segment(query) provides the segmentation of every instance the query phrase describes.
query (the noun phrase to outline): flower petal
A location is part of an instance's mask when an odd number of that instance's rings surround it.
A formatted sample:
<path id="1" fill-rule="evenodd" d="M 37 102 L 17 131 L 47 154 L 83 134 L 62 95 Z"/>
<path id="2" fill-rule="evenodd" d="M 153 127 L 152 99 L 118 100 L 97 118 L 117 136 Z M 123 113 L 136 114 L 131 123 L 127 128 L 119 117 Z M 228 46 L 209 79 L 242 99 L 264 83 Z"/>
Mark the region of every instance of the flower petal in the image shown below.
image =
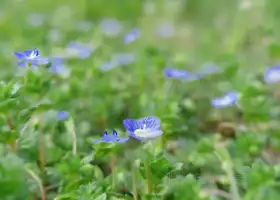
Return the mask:
<path id="1" fill-rule="evenodd" d="M 136 120 L 132 119 L 127 119 L 123 121 L 124 128 L 129 132 L 134 132 L 134 130 L 142 128 L 141 127 L 141 121 Z"/>
<path id="2" fill-rule="evenodd" d="M 84 50 L 78 53 L 78 58 L 83 59 L 84 59 L 90 56 L 92 52 L 92 50 Z"/>
<path id="3" fill-rule="evenodd" d="M 20 52 L 14 52 L 14 54 L 18 59 L 23 60 L 24 60 L 26 56 L 25 55 L 24 53 Z"/>
<path id="4" fill-rule="evenodd" d="M 137 130 L 135 133 L 130 134 L 130 136 L 136 139 L 141 140 L 148 140 L 153 139 L 157 137 L 158 137 L 164 133 L 160 130 L 156 130 L 154 131 L 146 131 L 146 133 L 144 134 L 137 134 Z"/>
<path id="5" fill-rule="evenodd" d="M 130 139 L 128 138 L 119 138 L 117 142 L 120 143 L 124 143 Z"/>
<path id="6" fill-rule="evenodd" d="M 269 83 L 267 84 L 272 84 L 280 81 L 280 66 L 276 66 L 268 68 L 264 75 L 264 78 L 265 82 Z"/>
<path id="7" fill-rule="evenodd" d="M 23 54 L 26 56 L 24 57 L 30 57 L 31 53 L 32 55 L 33 50 L 26 50 L 24 52 L 23 50 Z"/>
<path id="8" fill-rule="evenodd" d="M 140 35 L 140 31 L 138 29 L 134 29 L 126 35 L 124 39 L 124 43 L 127 44 L 134 42 L 139 36 Z"/>
<path id="9" fill-rule="evenodd" d="M 167 68 L 165 68 L 164 71 L 164 75 L 169 78 L 174 78 L 183 79 L 181 78 L 185 79 L 189 77 L 189 73 L 188 72 L 184 70 L 180 70 L 169 67 Z"/>
<path id="10" fill-rule="evenodd" d="M 40 57 L 36 59 L 39 65 L 40 64 L 48 64 L 49 63 L 49 59 Z"/>
<path id="11" fill-rule="evenodd" d="M 100 69 L 103 71 L 108 71 L 113 68 L 116 67 L 115 63 L 111 62 L 107 62 L 105 63 L 102 65 L 101 65 Z"/>
<path id="12" fill-rule="evenodd" d="M 118 138 L 117 136 L 109 135 L 105 135 L 101 138 L 101 142 L 105 142 L 110 143 L 115 142 L 119 139 Z"/>
<path id="13" fill-rule="evenodd" d="M 92 54 L 93 50 L 90 46 L 82 44 L 75 42 L 71 42 L 67 47 L 67 51 L 70 56 L 76 56 L 81 59 L 84 59 L 88 57 Z"/>
<path id="14" fill-rule="evenodd" d="M 95 140 L 91 142 L 94 144 L 97 144 L 103 141 L 100 139 L 99 140 Z"/>
<path id="15" fill-rule="evenodd" d="M 68 112 L 63 111 L 59 111 L 57 114 L 57 116 L 59 120 L 63 120 L 67 118 L 68 118 L 69 114 Z"/>
<path id="16" fill-rule="evenodd" d="M 170 37 L 174 35 L 174 28 L 173 24 L 167 23 L 163 23 L 159 24 L 156 31 L 159 36 L 162 37 Z"/>
<path id="17" fill-rule="evenodd" d="M 112 133 L 113 136 L 118 136 L 118 135 L 117 131 L 113 130 Z"/>
<path id="18" fill-rule="evenodd" d="M 134 62 L 135 60 L 135 56 L 133 54 L 127 53 L 119 53 L 121 54 L 117 54 L 113 56 L 112 60 L 115 61 L 118 66 L 124 66 Z"/>
<path id="19" fill-rule="evenodd" d="M 215 98 L 212 100 L 212 104 L 214 107 L 221 108 L 234 105 L 237 102 L 238 94 L 237 92 L 229 92 L 227 93 L 222 97 Z"/>
<path id="20" fill-rule="evenodd" d="M 160 119 L 156 117 L 152 116 L 148 116 L 148 117 L 141 118 L 140 120 L 142 125 L 145 124 L 146 128 L 146 129 L 155 130 L 159 130 L 160 128 Z"/>
<path id="21" fill-rule="evenodd" d="M 18 61 L 17 65 L 20 67 L 21 67 L 25 68 L 27 65 L 26 61 L 20 60 L 22 61 Z"/>

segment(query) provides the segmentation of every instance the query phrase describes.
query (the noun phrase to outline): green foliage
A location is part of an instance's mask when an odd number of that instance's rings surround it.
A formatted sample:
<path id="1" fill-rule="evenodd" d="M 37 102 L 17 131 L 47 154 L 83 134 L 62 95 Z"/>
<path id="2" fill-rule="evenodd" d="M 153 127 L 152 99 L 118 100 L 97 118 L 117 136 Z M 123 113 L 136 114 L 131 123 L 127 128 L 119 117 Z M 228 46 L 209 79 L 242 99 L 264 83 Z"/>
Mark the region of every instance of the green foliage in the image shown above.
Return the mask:
<path id="1" fill-rule="evenodd" d="M 0 200 L 104 200 L 109 199 L 158 200 L 276 200 L 280 198 L 280 137 L 278 125 L 280 115 L 279 98 L 279 83 L 270 85 L 265 83 L 263 77 L 266 67 L 279 64 L 280 55 L 279 18 L 280 3 L 276 1 L 228 0 L 203 1 L 199 0 L 147 1 L 133 0 L 78 0 L 36 1 L 0 0 L 0 7 L 0 71 Z M 146 116 L 156 116 L 160 118 L 163 135 L 155 140 L 147 142 L 132 139 L 125 143 L 104 143 L 92 144 L 93 140 L 99 139 L 104 130 L 117 130 L 120 137 L 125 137 L 122 121 L 128 118 L 140 118 Z M 202 66 L 211 64 L 218 67 L 220 71 L 192 81 L 166 78 L 163 73 L 166 66 L 201 74 Z M 18 60 L 12 53 L 38 47 L 41 56 L 51 59 L 51 63 L 28 69 L 16 65 Z M 211 105 L 211 100 L 229 91 L 239 91 L 238 103 L 231 107 L 218 109 Z M 92 54 L 84 60 L 68 53 L 66 47 L 71 41 L 79 41 L 93 48 Z M 136 58 L 126 65 L 104 70 L 104 64 L 110 61 L 114 64 L 121 63 L 114 57 L 123 53 L 131 53 Z M 119 34 L 104 33 L 102 21 L 116 18 L 121 24 Z M 156 28 L 164 21 L 174 25 L 174 34 L 169 37 L 161 37 Z M 124 44 L 123 39 L 132 28 L 140 28 L 140 37 L 130 44 Z M 55 57 L 62 58 L 69 73 L 53 73 L 52 68 L 55 64 Z M 58 118 L 59 111 L 66 111 L 69 115 L 63 119 Z M 113 31 L 115 25 L 110 24 L 107 31 Z"/>

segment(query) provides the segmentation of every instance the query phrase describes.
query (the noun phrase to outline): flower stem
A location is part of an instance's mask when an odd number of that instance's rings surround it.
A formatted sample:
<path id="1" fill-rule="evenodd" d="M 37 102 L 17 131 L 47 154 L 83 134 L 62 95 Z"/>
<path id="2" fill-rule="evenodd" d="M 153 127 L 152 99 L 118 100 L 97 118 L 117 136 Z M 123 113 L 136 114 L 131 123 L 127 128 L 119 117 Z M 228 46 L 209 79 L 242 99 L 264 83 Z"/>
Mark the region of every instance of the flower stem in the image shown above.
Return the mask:
<path id="1" fill-rule="evenodd" d="M 150 170 L 148 165 L 148 161 L 146 160 L 144 161 L 144 165 L 146 176 L 146 189 L 148 194 L 151 194 L 152 192 L 152 186 L 150 177 L 151 175 Z"/>
<path id="2" fill-rule="evenodd" d="M 112 189 L 114 190 L 116 187 L 116 166 L 115 168 L 116 164 L 116 157 L 114 156 L 112 156 L 111 161 L 112 176 Z"/>
<path id="3" fill-rule="evenodd" d="M 135 166 L 133 166 L 132 171 L 132 180 L 133 194 L 133 200 L 138 200 L 137 188 L 136 179 L 136 171 Z"/>
<path id="4" fill-rule="evenodd" d="M 24 86 L 27 86 L 28 78 L 28 76 L 31 65 L 30 63 L 27 63 L 27 66 L 25 71 L 24 82 Z"/>
<path id="5" fill-rule="evenodd" d="M 40 133 L 39 138 L 38 147 L 39 155 L 38 162 L 38 166 L 40 170 L 44 176 L 42 181 L 44 183 L 46 179 L 45 167 L 46 159 L 45 147 L 44 142 L 44 135 Z"/>
<path id="6" fill-rule="evenodd" d="M 46 200 L 46 193 L 43 185 L 42 182 L 38 176 L 30 169 L 26 168 L 27 173 L 38 183 L 40 190 L 41 196 L 41 200 Z"/>
<path id="7" fill-rule="evenodd" d="M 227 175 L 229 179 L 230 185 L 230 189 L 231 195 L 233 200 L 241 200 L 241 198 L 239 192 L 238 187 L 234 174 L 233 170 L 233 166 L 231 158 L 228 152 L 225 148 L 219 148 L 221 149 L 217 149 L 216 152 L 215 152 L 218 157 L 222 163 L 223 168 Z"/>
<path id="8" fill-rule="evenodd" d="M 73 156 L 76 156 L 77 154 L 77 136 L 75 131 L 74 122 L 72 118 L 71 118 L 65 122 L 66 127 L 72 138 L 72 152 Z"/>

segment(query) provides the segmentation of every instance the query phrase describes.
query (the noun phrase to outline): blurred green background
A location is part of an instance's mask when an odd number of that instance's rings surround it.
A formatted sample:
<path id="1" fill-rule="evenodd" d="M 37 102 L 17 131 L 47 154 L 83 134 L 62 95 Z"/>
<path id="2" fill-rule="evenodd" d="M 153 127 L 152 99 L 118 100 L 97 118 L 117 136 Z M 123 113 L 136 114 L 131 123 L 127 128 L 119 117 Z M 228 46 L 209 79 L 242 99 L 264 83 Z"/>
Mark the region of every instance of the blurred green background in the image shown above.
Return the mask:
<path id="1" fill-rule="evenodd" d="M 276 200 L 280 198 L 279 185 L 275 178 L 279 173 L 279 154 L 271 157 L 270 150 L 280 150 L 279 129 L 269 125 L 278 122 L 280 110 L 277 99 L 270 93 L 278 92 L 277 87 L 268 89 L 263 83 L 263 73 L 269 65 L 278 65 L 280 56 L 280 1 L 274 0 L 107 0 L 0 0 L 0 77 L 2 81 L 20 80 L 24 69 L 18 67 L 13 52 L 37 47 L 43 57 L 66 57 L 65 50 L 68 44 L 74 41 L 84 43 L 93 48 L 93 53 L 86 59 L 68 58 L 63 61 L 71 73 L 67 75 L 56 75 L 43 68 L 41 72 L 30 75 L 30 92 L 22 94 L 25 103 L 30 106 L 45 101 L 52 102 L 52 109 L 70 112 L 71 118 L 66 122 L 57 122 L 54 115 L 34 115 L 35 121 L 25 134 L 19 137 L 18 152 L 7 154 L 7 145 L 1 145 L 0 173 L 11 178 L 0 178 L 0 200 L 2 194 L 3 200 L 48 199 L 92 200 L 117 199 L 112 192 L 123 187 L 132 192 L 134 174 L 130 165 L 139 157 L 137 189 L 143 195 L 147 178 L 144 174 L 144 159 L 148 158 L 155 188 L 149 199 L 216 200 L 225 199 L 240 200 L 232 190 L 232 172 L 244 177 L 237 182 L 242 200 L 257 199 Z M 117 129 L 120 135 L 124 136 L 122 121 L 128 118 L 138 118 L 150 115 L 157 116 L 161 119 L 164 135 L 160 142 L 161 152 L 156 148 L 143 147 L 137 144 L 112 148 L 93 147 L 91 141 L 100 137 L 105 129 Z M 225 71 L 199 80 L 188 82 L 182 82 L 164 77 L 163 70 L 168 66 L 197 73 L 206 65 L 214 65 Z M 210 105 L 211 99 L 233 89 L 241 92 L 243 96 L 241 109 L 233 108 L 222 110 L 215 109 Z M 56 187 L 47 192 L 47 198 L 40 197 L 40 188 L 31 172 L 32 182 L 23 175 L 23 165 L 29 166 L 41 180 L 45 189 L 51 186 Z M 127 62 L 126 66 L 116 67 L 105 71 L 103 65 L 118 55 L 129 55 L 121 62 Z M 131 44 L 124 44 L 123 39 L 134 28 L 138 28 L 142 34 Z M 229 155 L 222 151 L 214 154 L 215 149 L 219 149 L 221 134 L 230 144 L 226 147 Z M 3 114 L 18 126 L 16 106 Z M 73 140 L 70 136 L 74 128 L 77 138 L 77 155 L 72 156 Z M 109 168 L 113 159 L 118 160 L 117 172 Z M 246 134 L 240 134 L 237 129 L 244 125 Z M 224 170 L 222 164 L 229 164 L 235 167 Z M 263 157 L 268 156 L 269 164 L 262 162 Z M 224 192 L 229 193 L 230 197 L 221 197 Z M 44 153 L 42 162 L 41 145 Z M 171 175 L 178 172 L 180 177 Z M 203 178 L 196 180 L 197 174 Z M 127 199 L 123 196 L 118 199 Z"/>

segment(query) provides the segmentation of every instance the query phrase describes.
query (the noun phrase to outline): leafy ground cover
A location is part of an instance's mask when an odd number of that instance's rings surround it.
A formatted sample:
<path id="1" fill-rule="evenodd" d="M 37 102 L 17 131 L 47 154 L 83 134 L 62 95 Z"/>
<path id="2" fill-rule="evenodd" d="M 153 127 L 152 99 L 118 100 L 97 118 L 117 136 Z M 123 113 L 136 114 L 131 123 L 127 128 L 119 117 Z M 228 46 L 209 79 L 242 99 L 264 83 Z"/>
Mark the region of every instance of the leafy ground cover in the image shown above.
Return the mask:
<path id="1" fill-rule="evenodd" d="M 280 69 L 279 65 L 280 49 L 279 2 L 266 0 L 215 0 L 211 1 L 194 0 L 118 1 L 78 0 L 37 1 L 1 0 L 0 5 L 0 63 L 1 68 L 0 79 L 0 200 L 102 200 L 109 199 L 158 200 L 276 200 L 280 198 L 280 132 L 278 123 L 280 115 L 279 96 Z"/>

